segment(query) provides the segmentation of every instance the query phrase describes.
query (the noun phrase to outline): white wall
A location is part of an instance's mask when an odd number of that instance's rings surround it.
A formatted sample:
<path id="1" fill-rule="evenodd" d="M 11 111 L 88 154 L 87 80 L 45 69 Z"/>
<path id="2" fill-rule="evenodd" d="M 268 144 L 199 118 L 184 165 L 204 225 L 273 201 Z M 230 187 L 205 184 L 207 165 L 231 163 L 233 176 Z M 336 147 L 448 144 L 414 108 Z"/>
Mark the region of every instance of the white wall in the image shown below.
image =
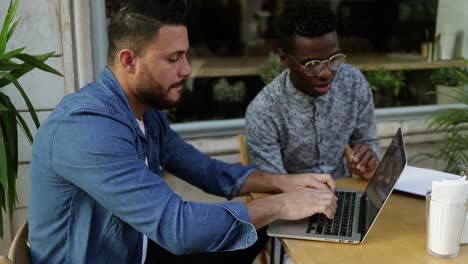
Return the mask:
<path id="1" fill-rule="evenodd" d="M 468 0 L 439 0 L 438 12 L 437 16 L 436 25 L 436 35 L 443 31 L 444 27 L 448 25 L 452 26 L 456 29 L 458 33 L 458 37 L 456 45 L 455 54 L 456 57 L 461 56 L 468 59 Z"/>

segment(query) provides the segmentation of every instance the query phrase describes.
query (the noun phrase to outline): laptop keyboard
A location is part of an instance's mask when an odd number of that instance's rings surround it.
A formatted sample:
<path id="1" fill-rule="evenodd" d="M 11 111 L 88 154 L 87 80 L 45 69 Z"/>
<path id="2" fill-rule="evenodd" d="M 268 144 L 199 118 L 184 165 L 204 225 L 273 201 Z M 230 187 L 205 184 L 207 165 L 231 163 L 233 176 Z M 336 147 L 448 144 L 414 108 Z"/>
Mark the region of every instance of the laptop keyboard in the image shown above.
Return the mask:
<path id="1" fill-rule="evenodd" d="M 309 224 L 307 229 L 307 233 L 313 232 L 316 234 L 332 235 L 339 236 L 346 236 L 351 237 L 353 224 L 354 212 L 356 196 L 356 192 L 351 192 L 338 191 L 336 194 L 338 199 L 337 204 L 337 208 L 336 213 L 334 219 L 330 220 L 323 214 L 316 214 L 310 217 Z"/>

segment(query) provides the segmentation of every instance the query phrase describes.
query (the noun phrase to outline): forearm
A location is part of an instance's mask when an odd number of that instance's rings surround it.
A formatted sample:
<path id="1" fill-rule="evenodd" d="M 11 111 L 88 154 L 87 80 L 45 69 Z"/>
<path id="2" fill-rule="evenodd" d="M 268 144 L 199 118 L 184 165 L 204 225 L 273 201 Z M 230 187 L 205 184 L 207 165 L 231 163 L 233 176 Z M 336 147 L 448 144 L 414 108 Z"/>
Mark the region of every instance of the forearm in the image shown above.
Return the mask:
<path id="1" fill-rule="evenodd" d="M 356 124 L 357 124 L 352 134 L 349 142 L 351 146 L 358 144 L 365 144 L 369 145 L 374 152 L 379 160 L 381 159 L 380 146 L 380 142 L 377 130 L 375 118 L 375 109 L 374 104 L 372 98 L 372 93 L 368 84 L 364 78 L 361 85 L 365 87 L 365 91 L 360 97 L 359 101 L 362 108 L 360 108 Z"/>
<path id="2" fill-rule="evenodd" d="M 249 176 L 244 183 L 240 190 L 239 195 L 244 195 L 253 192 L 273 192 L 277 193 L 282 191 L 281 186 L 281 181 L 287 176 L 283 174 L 273 174 L 260 171 L 256 170 L 251 174 Z"/>
<path id="3" fill-rule="evenodd" d="M 250 220 L 250 222 L 254 225 L 257 230 L 263 227 L 280 218 L 280 215 L 282 204 L 281 200 L 276 196 L 270 196 L 258 199 L 257 199 L 250 202 L 246 205 Z"/>
<path id="4" fill-rule="evenodd" d="M 230 199 L 239 194 L 239 190 L 244 181 L 247 176 L 255 168 L 252 166 L 244 166 L 229 164 L 209 157 L 185 142 L 176 134 L 173 139 L 168 144 L 168 152 L 170 157 L 166 165 L 165 169 L 174 175 L 210 194 L 212 194 Z"/>
<path id="5" fill-rule="evenodd" d="M 254 192 L 273 192 L 275 193 L 292 191 L 307 188 L 305 189 L 311 188 L 325 190 L 334 192 L 336 186 L 333 180 L 329 174 L 272 174 L 259 171 L 255 171 L 251 174 L 250 174 L 241 187 L 238 195 L 243 195 Z"/>

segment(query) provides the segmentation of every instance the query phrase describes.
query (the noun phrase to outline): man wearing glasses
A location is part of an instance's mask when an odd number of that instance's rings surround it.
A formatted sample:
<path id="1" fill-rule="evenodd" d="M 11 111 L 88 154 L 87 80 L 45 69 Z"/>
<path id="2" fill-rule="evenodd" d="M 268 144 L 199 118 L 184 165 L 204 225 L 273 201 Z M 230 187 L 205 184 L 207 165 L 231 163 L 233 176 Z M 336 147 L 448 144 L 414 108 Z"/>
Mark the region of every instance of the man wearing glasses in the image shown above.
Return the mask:
<path id="1" fill-rule="evenodd" d="M 246 115 L 246 129 L 250 161 L 260 169 L 276 173 L 299 173 L 310 172 L 331 174 L 335 179 L 344 177 L 352 173 L 366 179 L 370 179 L 376 170 L 380 157 L 379 143 L 376 128 L 372 95 L 369 85 L 360 71 L 345 62 L 346 55 L 341 53 L 335 26 L 335 17 L 328 7 L 309 1 L 287 1 L 278 22 L 278 31 L 280 46 L 278 52 L 281 62 L 287 69 L 279 75 L 259 93 L 249 106 Z M 345 164 L 344 157 L 345 149 L 348 144 L 352 147 L 351 160 Z"/>

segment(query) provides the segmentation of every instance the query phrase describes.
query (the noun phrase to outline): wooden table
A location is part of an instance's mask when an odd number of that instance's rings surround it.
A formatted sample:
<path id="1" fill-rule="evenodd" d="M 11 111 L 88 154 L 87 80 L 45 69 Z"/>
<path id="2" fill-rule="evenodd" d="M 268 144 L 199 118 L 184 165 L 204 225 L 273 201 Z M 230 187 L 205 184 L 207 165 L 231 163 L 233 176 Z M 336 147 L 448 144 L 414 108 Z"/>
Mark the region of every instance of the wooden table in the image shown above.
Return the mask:
<path id="1" fill-rule="evenodd" d="M 393 264 L 406 263 L 425 263 L 429 264 L 442 263 L 468 263 L 468 245 L 461 246 L 459 256 L 452 259 L 442 259 L 431 256 L 426 250 L 426 235 L 425 200 L 393 193 L 382 211 L 363 244 L 357 245 L 290 239 L 280 239 L 285 250 L 296 264 L 304 263 L 339 263 L 380 264 L 389 263 Z M 337 180 L 337 188 L 355 189 L 364 190 L 367 182 L 362 180 L 349 178 Z M 260 198 L 266 194 L 252 194 L 252 198 Z"/>

